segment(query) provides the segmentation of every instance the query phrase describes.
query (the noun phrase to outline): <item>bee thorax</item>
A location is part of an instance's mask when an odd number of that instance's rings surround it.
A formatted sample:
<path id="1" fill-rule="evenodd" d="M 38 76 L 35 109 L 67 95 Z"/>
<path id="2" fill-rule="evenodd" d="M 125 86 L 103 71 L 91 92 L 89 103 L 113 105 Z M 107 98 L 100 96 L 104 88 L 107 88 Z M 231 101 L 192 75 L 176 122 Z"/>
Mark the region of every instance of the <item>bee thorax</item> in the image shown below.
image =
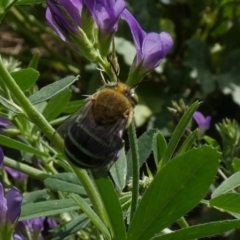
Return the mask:
<path id="1" fill-rule="evenodd" d="M 125 96 L 120 93 L 108 88 L 103 90 L 102 90 L 96 94 L 93 104 L 93 114 L 95 121 L 104 124 L 116 122 L 119 118 L 123 118 L 127 119 L 132 115 L 131 113 L 133 110 L 131 103 L 128 98 L 125 97 Z"/>

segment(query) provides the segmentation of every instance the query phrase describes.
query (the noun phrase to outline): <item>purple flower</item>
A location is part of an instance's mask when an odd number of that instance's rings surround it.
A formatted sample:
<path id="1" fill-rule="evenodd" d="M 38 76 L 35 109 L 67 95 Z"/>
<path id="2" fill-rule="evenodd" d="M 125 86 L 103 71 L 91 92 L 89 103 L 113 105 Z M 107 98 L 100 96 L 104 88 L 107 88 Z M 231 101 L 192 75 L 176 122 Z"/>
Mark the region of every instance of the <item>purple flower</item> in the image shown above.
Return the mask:
<path id="1" fill-rule="evenodd" d="M 118 21 L 120 17 L 120 16 L 125 8 L 125 2 L 122 0 L 84 0 L 84 2 L 89 10 L 93 16 L 97 24 L 102 35 L 110 34 L 116 32 L 118 28 Z"/>
<path id="2" fill-rule="evenodd" d="M 168 33 L 164 32 L 158 33 L 153 32 L 147 33 L 143 30 L 137 21 L 127 9 L 122 12 L 121 18 L 126 21 L 130 28 L 132 33 L 136 49 L 136 56 L 133 65 L 132 70 L 136 69 L 138 73 L 138 78 L 142 78 L 147 73 L 153 69 L 158 66 L 161 61 L 171 49 L 173 45 L 173 41 L 171 37 Z"/>
<path id="3" fill-rule="evenodd" d="M 27 176 L 26 174 L 14 169 L 5 166 L 5 170 L 15 179 L 20 180 L 24 180 L 28 178 L 28 174 Z"/>
<path id="4" fill-rule="evenodd" d="M 93 17 L 98 27 L 99 34 L 98 37 L 98 42 L 100 49 L 100 50 L 103 55 L 107 55 L 109 52 L 109 48 L 111 44 L 114 33 L 117 31 L 118 27 L 118 21 L 122 13 L 126 6 L 124 0 L 83 0 L 86 5 L 89 11 Z"/>
<path id="5" fill-rule="evenodd" d="M 49 228 L 53 228 L 57 226 L 57 224 L 54 219 L 50 218 L 42 217 L 38 217 L 40 218 L 37 218 L 26 220 L 19 222 L 18 223 L 16 227 L 16 233 L 14 236 L 14 240 L 15 238 L 17 239 L 24 240 L 26 235 L 31 236 L 31 239 L 37 239 L 42 240 L 44 239 L 41 233 L 44 229 L 44 223 L 47 222 L 49 227 Z"/>
<path id="6" fill-rule="evenodd" d="M 46 18 L 50 25 L 63 41 L 68 42 L 71 46 L 82 54 L 86 58 L 91 61 L 96 62 L 97 57 L 97 53 L 94 47 L 95 42 L 94 41 L 95 33 L 94 31 L 96 27 L 92 16 L 89 16 L 89 12 L 83 6 L 83 0 L 47 0 L 47 5 L 48 7 L 46 11 Z"/>
<path id="7" fill-rule="evenodd" d="M 9 167 L 6 166 L 4 167 L 7 172 L 15 179 L 22 180 L 24 180 L 29 176 L 25 174 Z M 1 169 L 3 165 L 4 155 L 2 150 L 0 147 L 0 167 Z"/>
<path id="8" fill-rule="evenodd" d="M 79 35 L 79 31 L 78 29 L 81 25 L 81 13 L 83 5 L 81 0 L 67 0 L 69 1 L 63 0 L 47 0 L 47 5 L 48 7 L 46 11 L 46 18 L 51 26 L 64 42 L 65 41 L 67 40 L 66 38 L 70 33 L 74 34 Z"/>
<path id="9" fill-rule="evenodd" d="M 5 128 L 9 126 L 10 125 L 12 125 L 12 122 L 6 118 L 2 117 L 0 117 L 0 128 Z"/>
<path id="10" fill-rule="evenodd" d="M 201 112 L 197 111 L 193 114 L 193 117 L 195 121 L 196 121 L 200 130 L 204 132 L 205 131 L 208 129 L 209 129 L 211 120 L 211 118 L 212 117 L 208 116 L 205 118 L 203 114 Z"/>
<path id="11" fill-rule="evenodd" d="M 21 205 L 23 198 L 22 196 L 17 189 L 13 188 L 9 189 L 9 190 L 6 195 L 6 197 L 4 197 L 4 190 L 2 185 L 0 182 L 0 239 L 4 239 L 4 236 L 7 236 L 9 233 L 9 231 L 12 232 L 15 224 L 20 215 L 21 211 Z"/>

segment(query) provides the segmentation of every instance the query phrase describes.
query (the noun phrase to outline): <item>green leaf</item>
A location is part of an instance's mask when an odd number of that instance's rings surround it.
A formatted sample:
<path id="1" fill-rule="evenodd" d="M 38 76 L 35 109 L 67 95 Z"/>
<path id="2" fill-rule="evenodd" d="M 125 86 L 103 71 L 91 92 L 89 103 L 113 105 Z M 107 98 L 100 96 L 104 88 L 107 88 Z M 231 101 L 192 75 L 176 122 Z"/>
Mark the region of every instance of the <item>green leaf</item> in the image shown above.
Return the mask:
<path id="1" fill-rule="evenodd" d="M 112 183 L 109 179 L 110 178 L 99 178 L 94 180 L 97 186 L 98 190 L 100 194 L 107 213 L 108 214 L 109 224 L 110 225 L 114 235 L 114 239 L 118 240 L 122 240 L 126 239 L 125 225 L 124 223 L 123 214 L 118 196 L 117 195 Z"/>
<path id="2" fill-rule="evenodd" d="M 39 60 L 39 53 L 37 52 L 35 53 L 34 54 L 28 66 L 28 67 L 33 69 L 37 69 L 38 64 Z"/>
<path id="3" fill-rule="evenodd" d="M 154 157 L 154 159 L 157 166 L 159 162 L 162 158 L 164 154 L 167 147 L 167 143 L 165 138 L 164 137 L 161 132 L 158 132 L 154 134 L 152 141 L 152 146 Z"/>
<path id="4" fill-rule="evenodd" d="M 35 156 L 43 157 L 47 157 L 49 156 L 45 153 L 37 149 L 23 143 L 12 139 L 3 135 L 0 135 L 0 141 L 1 145 L 9 147 L 15 149 L 31 153 L 37 155 Z"/>
<path id="5" fill-rule="evenodd" d="M 238 172 L 234 174 L 227 179 L 216 189 L 215 190 L 212 194 L 212 198 L 215 198 L 222 194 L 226 193 L 230 191 L 239 186 L 240 186 L 240 172 Z"/>
<path id="6" fill-rule="evenodd" d="M 81 185 L 78 178 L 77 177 L 74 173 L 58 173 L 60 174 L 56 174 L 44 180 L 44 183 L 46 187 L 53 191 L 59 191 L 66 192 L 75 193 L 86 196 L 86 193 L 84 189 Z"/>
<path id="7" fill-rule="evenodd" d="M 78 210 L 79 208 L 72 199 L 62 199 L 60 200 L 51 200 L 42 202 L 32 203 L 26 204 L 22 206 L 21 211 L 21 215 L 19 221 L 35 218 L 43 216 L 50 216 L 67 212 L 75 210 Z"/>
<path id="8" fill-rule="evenodd" d="M 138 139 L 139 158 L 139 166 L 141 167 L 144 162 L 146 161 L 152 150 L 152 139 L 154 135 L 157 131 L 157 129 L 150 129 L 150 130 L 141 135 Z M 127 166 L 128 170 L 127 171 L 127 180 L 126 178 L 127 182 L 131 176 L 132 178 L 132 171 L 133 173 L 132 166 L 132 156 L 131 149 L 130 149 L 127 154 Z"/>
<path id="9" fill-rule="evenodd" d="M 9 0 L 4 0 L 0 1 L 1 5 L 0 3 L 0 7 L 4 8 L 9 2 Z"/>
<path id="10" fill-rule="evenodd" d="M 28 69 L 24 69 L 14 72 L 12 72 L 11 75 L 14 79 L 18 85 L 21 89 L 23 91 L 25 91 L 32 87 L 38 79 L 40 75 L 39 72 L 31 68 L 26 68 Z"/>
<path id="11" fill-rule="evenodd" d="M 12 112 L 19 114 L 23 113 L 20 107 L 17 106 L 17 105 L 1 96 L 0 97 L 0 104 L 5 108 Z"/>
<path id="12" fill-rule="evenodd" d="M 198 135 L 199 131 L 197 128 L 196 130 L 195 130 L 186 138 L 181 147 L 178 153 L 179 154 L 181 154 L 185 152 L 189 149 L 190 149 L 193 144 L 195 141 Z"/>
<path id="13" fill-rule="evenodd" d="M 210 200 L 209 203 L 210 206 L 214 206 L 222 209 L 226 211 L 228 211 L 236 213 L 240 213 L 240 194 L 236 193 L 226 193 Z"/>
<path id="14" fill-rule="evenodd" d="M 92 209 L 86 201 L 78 195 L 74 194 L 71 194 L 72 199 L 75 201 L 75 202 L 88 217 L 92 222 L 102 233 L 105 236 L 109 239 L 111 239 L 111 238 L 110 234 L 108 230 L 102 221 L 99 217 Z"/>
<path id="15" fill-rule="evenodd" d="M 48 121 L 50 121 L 54 119 L 61 113 L 64 108 L 68 103 L 71 97 L 71 91 L 68 89 L 66 89 L 60 92 L 56 95 L 52 97 L 45 108 L 43 112 L 43 114 Z"/>
<path id="16" fill-rule="evenodd" d="M 183 239 L 186 240 L 190 240 L 208 237 L 212 236 L 232 230 L 240 227 L 240 220 L 226 220 L 224 221 L 220 221 L 202 224 L 200 225 L 193 226 L 186 228 L 167 234 L 161 236 L 157 236 L 153 238 L 150 239 L 152 240 L 179 240 Z"/>
<path id="17" fill-rule="evenodd" d="M 125 153 L 124 149 L 122 149 L 120 155 L 119 159 L 114 163 L 110 170 L 111 175 L 115 183 L 119 190 L 121 190 L 125 187 L 126 183 L 127 167 L 127 162 Z"/>
<path id="18" fill-rule="evenodd" d="M 191 105 L 180 120 L 173 133 L 167 147 L 161 162 L 159 166 L 163 166 L 165 165 L 167 161 L 169 161 L 173 154 L 188 124 L 192 117 L 192 116 L 199 106 L 201 104 L 197 101 Z"/>
<path id="19" fill-rule="evenodd" d="M 234 157 L 232 161 L 232 166 L 235 172 L 236 172 L 240 171 L 240 158 Z"/>
<path id="20" fill-rule="evenodd" d="M 85 214 L 80 214 L 80 215 L 75 217 L 75 218 L 64 225 L 61 228 L 51 239 L 51 240 L 55 240 L 66 239 L 71 236 L 75 234 L 80 230 L 82 229 L 88 224 L 89 220 L 86 216 Z"/>
<path id="21" fill-rule="evenodd" d="M 213 148 L 205 145 L 197 149 L 192 149 L 185 153 L 176 157 L 167 163 L 158 173 L 143 196 L 141 201 L 129 227 L 128 240 L 148 240 L 183 216 L 198 204 L 201 199 L 205 196 L 211 184 L 215 177 L 219 163 L 220 154 Z"/>
<path id="22" fill-rule="evenodd" d="M 48 85 L 47 86 L 42 88 L 37 92 L 29 97 L 29 99 L 33 105 L 47 100 L 54 96 L 68 87 L 73 83 L 78 80 L 79 76 L 75 77 L 74 76 L 71 76 L 67 77 L 58 81 Z"/>
<path id="23" fill-rule="evenodd" d="M 220 149 L 218 148 L 220 148 L 218 142 L 214 139 L 206 135 L 204 135 L 203 138 L 206 142 L 207 143 L 213 147 L 216 148 Z"/>
<path id="24" fill-rule="evenodd" d="M 18 5 L 24 5 L 27 4 L 25 5 L 43 3 L 47 2 L 44 0 L 20 0 L 15 4 Z"/>
<path id="25" fill-rule="evenodd" d="M 48 199 L 49 197 L 49 193 L 48 195 L 47 190 L 43 189 L 45 190 L 42 190 L 35 191 L 28 193 L 24 193 L 23 196 L 23 200 L 22 205 L 28 204 L 30 203 L 43 201 Z"/>

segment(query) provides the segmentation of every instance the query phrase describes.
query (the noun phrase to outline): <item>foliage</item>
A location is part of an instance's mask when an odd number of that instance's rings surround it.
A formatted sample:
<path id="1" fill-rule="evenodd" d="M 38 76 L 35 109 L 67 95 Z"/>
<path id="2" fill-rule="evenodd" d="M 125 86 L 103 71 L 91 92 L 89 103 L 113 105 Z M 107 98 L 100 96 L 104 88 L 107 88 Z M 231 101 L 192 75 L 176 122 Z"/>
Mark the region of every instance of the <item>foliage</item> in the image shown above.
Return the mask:
<path id="1" fill-rule="evenodd" d="M 117 240 L 182 239 L 220 239 L 233 240 L 239 238 L 240 216 L 240 157 L 239 153 L 240 135 L 239 121 L 240 103 L 240 54 L 239 1 L 224 0 L 212 1 L 165 0 L 159 1 L 129 0 L 126 5 L 139 21 L 144 31 L 167 31 L 174 38 L 174 45 L 172 50 L 157 68 L 149 70 L 149 74 L 139 83 L 140 79 L 134 79 L 137 83 L 136 91 L 139 98 L 139 105 L 135 109 L 135 121 L 138 125 L 131 124 L 124 137 L 125 147 L 111 169 L 108 176 L 96 178 L 88 171 L 72 165 L 65 157 L 63 141 L 55 130 L 67 117 L 77 111 L 84 103 L 85 97 L 95 92 L 101 85 L 101 77 L 96 65 L 103 70 L 105 78 L 112 80 L 111 67 L 103 56 L 89 63 L 72 45 L 62 41 L 50 28 L 45 19 L 46 1 L 25 0 L 0 1 L 1 42 L 0 47 L 0 87 L 0 144 L 4 153 L 3 167 L 0 171 L 0 181 L 6 189 L 16 186 L 23 195 L 23 199 L 19 221 L 42 217 L 54 218 L 58 225 L 50 231 L 46 226 L 43 234 L 46 239 L 113 239 Z M 127 25 L 121 20 L 115 41 L 115 47 L 120 68 L 119 79 L 127 79 L 133 68 L 132 63 L 135 51 Z M 211 117 L 211 124 L 204 130 L 194 116 L 197 110 Z M 7 171 L 7 166 L 27 175 L 25 180 L 17 179 Z M 24 239 L 35 239 L 25 235 Z"/>

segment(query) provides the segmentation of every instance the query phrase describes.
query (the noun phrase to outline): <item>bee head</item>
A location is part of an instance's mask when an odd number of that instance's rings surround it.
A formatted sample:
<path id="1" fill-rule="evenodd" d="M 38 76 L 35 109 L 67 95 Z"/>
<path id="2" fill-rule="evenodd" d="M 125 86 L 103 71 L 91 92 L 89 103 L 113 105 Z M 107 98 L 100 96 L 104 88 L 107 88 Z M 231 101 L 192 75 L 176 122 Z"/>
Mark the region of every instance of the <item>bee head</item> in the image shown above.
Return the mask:
<path id="1" fill-rule="evenodd" d="M 138 102 L 138 98 L 135 92 L 135 88 L 131 88 L 125 84 L 120 82 L 110 82 L 112 83 L 108 83 L 104 86 L 112 89 L 113 89 L 117 92 L 122 94 L 123 95 L 128 98 L 134 108 L 136 106 Z"/>

